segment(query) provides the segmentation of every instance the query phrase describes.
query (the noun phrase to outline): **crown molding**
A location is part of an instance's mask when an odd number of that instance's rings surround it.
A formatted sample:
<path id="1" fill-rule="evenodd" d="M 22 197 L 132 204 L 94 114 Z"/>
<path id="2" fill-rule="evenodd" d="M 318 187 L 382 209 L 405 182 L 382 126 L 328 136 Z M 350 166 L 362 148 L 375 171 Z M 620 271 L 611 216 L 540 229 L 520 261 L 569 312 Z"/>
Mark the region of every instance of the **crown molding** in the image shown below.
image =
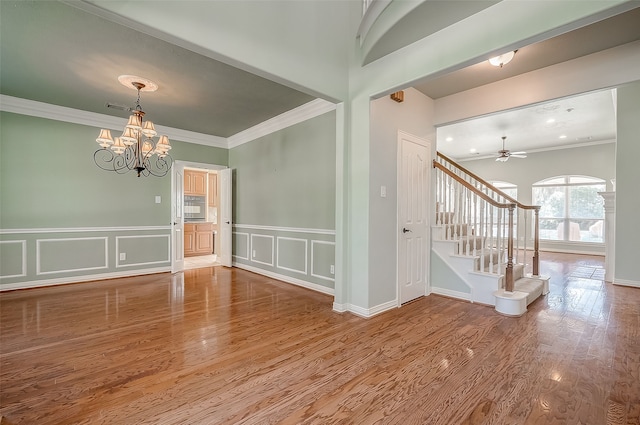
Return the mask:
<path id="1" fill-rule="evenodd" d="M 236 134 L 228 138 L 228 148 L 230 149 L 291 126 L 326 113 L 336 109 L 336 104 L 335 104 L 319 98 L 277 116 Z"/>
<path id="2" fill-rule="evenodd" d="M 230 137 L 226 138 L 169 127 L 155 124 L 158 133 L 165 134 L 172 140 L 228 149 L 235 147 L 331 111 L 336 109 L 336 104 L 320 99 L 316 99 L 297 108 L 290 110 Z M 0 110 L 8 112 L 71 123 L 115 130 L 121 130 L 127 123 L 126 119 L 122 118 L 20 98 L 0 94 Z"/>
<path id="3" fill-rule="evenodd" d="M 20 98 L 0 94 L 0 110 L 8 112 L 71 123 L 115 130 L 121 130 L 127 124 L 127 119 L 91 112 Z M 156 125 L 156 129 L 159 133 L 167 135 L 170 139 L 185 142 L 223 148 L 227 148 L 227 139 L 220 137 L 164 126 Z"/>

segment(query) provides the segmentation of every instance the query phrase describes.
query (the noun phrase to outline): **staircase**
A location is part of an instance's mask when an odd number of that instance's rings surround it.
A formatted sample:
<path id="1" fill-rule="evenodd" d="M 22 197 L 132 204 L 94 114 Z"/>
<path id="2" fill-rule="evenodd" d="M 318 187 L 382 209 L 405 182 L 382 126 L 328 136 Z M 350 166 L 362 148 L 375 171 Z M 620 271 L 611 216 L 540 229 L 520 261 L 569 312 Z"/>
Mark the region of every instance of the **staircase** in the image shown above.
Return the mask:
<path id="1" fill-rule="evenodd" d="M 539 207 L 523 205 L 492 185 L 440 153 L 432 164 L 436 170 L 436 214 L 435 223 L 432 227 L 432 253 L 439 258 L 440 275 L 448 275 L 453 278 L 432 283 L 432 292 L 465 299 L 470 301 L 494 306 L 497 312 L 510 316 L 520 316 L 527 311 L 527 306 L 539 297 L 548 293 L 549 277 L 539 276 L 539 264 L 538 247 L 539 242 L 538 219 Z M 459 281 L 457 291 L 447 288 L 448 282 Z M 532 270 L 531 274 L 524 273 L 528 265 Z"/>

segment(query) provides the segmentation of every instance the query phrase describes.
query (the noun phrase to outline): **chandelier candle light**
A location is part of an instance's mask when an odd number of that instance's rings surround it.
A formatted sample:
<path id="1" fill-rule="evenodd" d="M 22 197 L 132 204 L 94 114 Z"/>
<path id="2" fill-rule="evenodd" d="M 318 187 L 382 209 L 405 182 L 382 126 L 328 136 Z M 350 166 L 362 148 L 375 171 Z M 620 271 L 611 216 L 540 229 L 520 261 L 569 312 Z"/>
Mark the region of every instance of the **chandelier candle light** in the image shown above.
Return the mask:
<path id="1" fill-rule="evenodd" d="M 168 137 L 164 135 L 160 136 L 156 144 L 153 139 L 157 134 L 153 122 L 142 120 L 145 114 L 140 105 L 140 91 L 157 91 L 157 85 L 153 82 L 140 77 L 123 75 L 118 78 L 123 85 L 136 89 L 138 94 L 135 108 L 127 108 L 132 112 L 121 136 L 112 138 L 110 130 L 102 128 L 96 142 L 102 147 L 94 153 L 94 160 L 97 166 L 104 170 L 123 174 L 133 170 L 137 172 L 138 178 L 142 175 L 161 177 L 166 175 L 172 166 L 172 159 L 168 152 L 171 148 Z"/>

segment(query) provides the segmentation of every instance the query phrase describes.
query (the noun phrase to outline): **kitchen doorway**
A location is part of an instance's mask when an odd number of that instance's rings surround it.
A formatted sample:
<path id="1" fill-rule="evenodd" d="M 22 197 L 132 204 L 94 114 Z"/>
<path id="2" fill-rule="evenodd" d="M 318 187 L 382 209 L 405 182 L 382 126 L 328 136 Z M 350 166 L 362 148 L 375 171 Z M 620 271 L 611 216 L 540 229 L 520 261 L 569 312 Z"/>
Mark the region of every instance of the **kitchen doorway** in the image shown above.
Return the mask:
<path id="1" fill-rule="evenodd" d="M 231 186 L 230 182 L 231 170 L 224 166 L 183 161 L 175 161 L 172 182 L 172 272 L 175 273 L 183 270 L 220 265 L 231 266 Z"/>

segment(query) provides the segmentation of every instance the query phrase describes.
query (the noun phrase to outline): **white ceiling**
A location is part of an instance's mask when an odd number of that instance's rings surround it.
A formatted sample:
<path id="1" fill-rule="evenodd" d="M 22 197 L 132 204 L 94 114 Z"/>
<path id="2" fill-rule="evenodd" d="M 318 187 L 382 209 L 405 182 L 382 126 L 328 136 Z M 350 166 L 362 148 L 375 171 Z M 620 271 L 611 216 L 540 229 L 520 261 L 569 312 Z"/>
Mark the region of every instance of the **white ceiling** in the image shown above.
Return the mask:
<path id="1" fill-rule="evenodd" d="M 121 117 L 128 113 L 106 107 L 107 102 L 133 106 L 136 92 L 119 85 L 117 76 L 123 74 L 139 75 L 154 81 L 160 86 L 156 93 L 143 93 L 142 105 L 149 118 L 158 124 L 221 137 L 229 137 L 273 117 L 313 100 L 313 96 L 222 63 L 88 12 L 81 2 L 27 1 L 0 0 L 0 94 Z M 499 150 L 501 135 L 507 135 L 507 147 L 516 150 L 535 150 L 583 140 L 595 141 L 613 137 L 611 93 L 601 93 L 585 99 L 579 98 L 557 101 L 552 104 L 493 116 L 441 128 L 438 133 L 450 132 L 455 141 L 446 145 L 438 139 L 438 147 L 453 157 L 468 157 L 468 150 L 474 146 L 481 156 Z M 585 29 L 522 48 L 512 63 L 497 72 L 483 63 L 418 83 L 415 87 L 434 99 L 543 67 L 608 47 L 640 39 L 640 6 L 616 17 L 594 24 L 593 33 Z M 463 16 L 491 5 L 492 1 L 485 1 L 479 6 L 474 2 L 437 2 L 443 16 Z M 543 111 L 552 108 L 557 115 L 555 127 L 543 127 L 547 133 L 535 133 Z M 438 29 L 439 20 L 432 17 L 423 24 L 437 26 L 424 31 L 428 34 Z M 409 24 L 399 26 L 389 33 L 396 40 L 403 40 L 398 31 Z M 188 22 L 189 2 L 184 2 L 182 19 Z M 568 140 L 557 140 L 560 131 L 567 133 Z M 418 35 L 414 32 L 401 43 L 408 43 Z M 417 25 L 418 13 L 408 19 Z M 206 9 L 215 13 L 215 1 Z M 390 45 L 383 42 L 379 54 Z"/>
<path id="2" fill-rule="evenodd" d="M 605 90 L 562 99 L 546 103 L 444 126 L 437 128 L 437 149 L 444 154 L 455 159 L 477 159 L 495 156 L 502 147 L 502 136 L 506 136 L 506 149 L 531 153 L 579 145 L 610 142 L 615 140 L 616 134 L 615 104 L 614 100 L 615 90 Z M 513 158 L 509 161 L 519 161 Z"/>

